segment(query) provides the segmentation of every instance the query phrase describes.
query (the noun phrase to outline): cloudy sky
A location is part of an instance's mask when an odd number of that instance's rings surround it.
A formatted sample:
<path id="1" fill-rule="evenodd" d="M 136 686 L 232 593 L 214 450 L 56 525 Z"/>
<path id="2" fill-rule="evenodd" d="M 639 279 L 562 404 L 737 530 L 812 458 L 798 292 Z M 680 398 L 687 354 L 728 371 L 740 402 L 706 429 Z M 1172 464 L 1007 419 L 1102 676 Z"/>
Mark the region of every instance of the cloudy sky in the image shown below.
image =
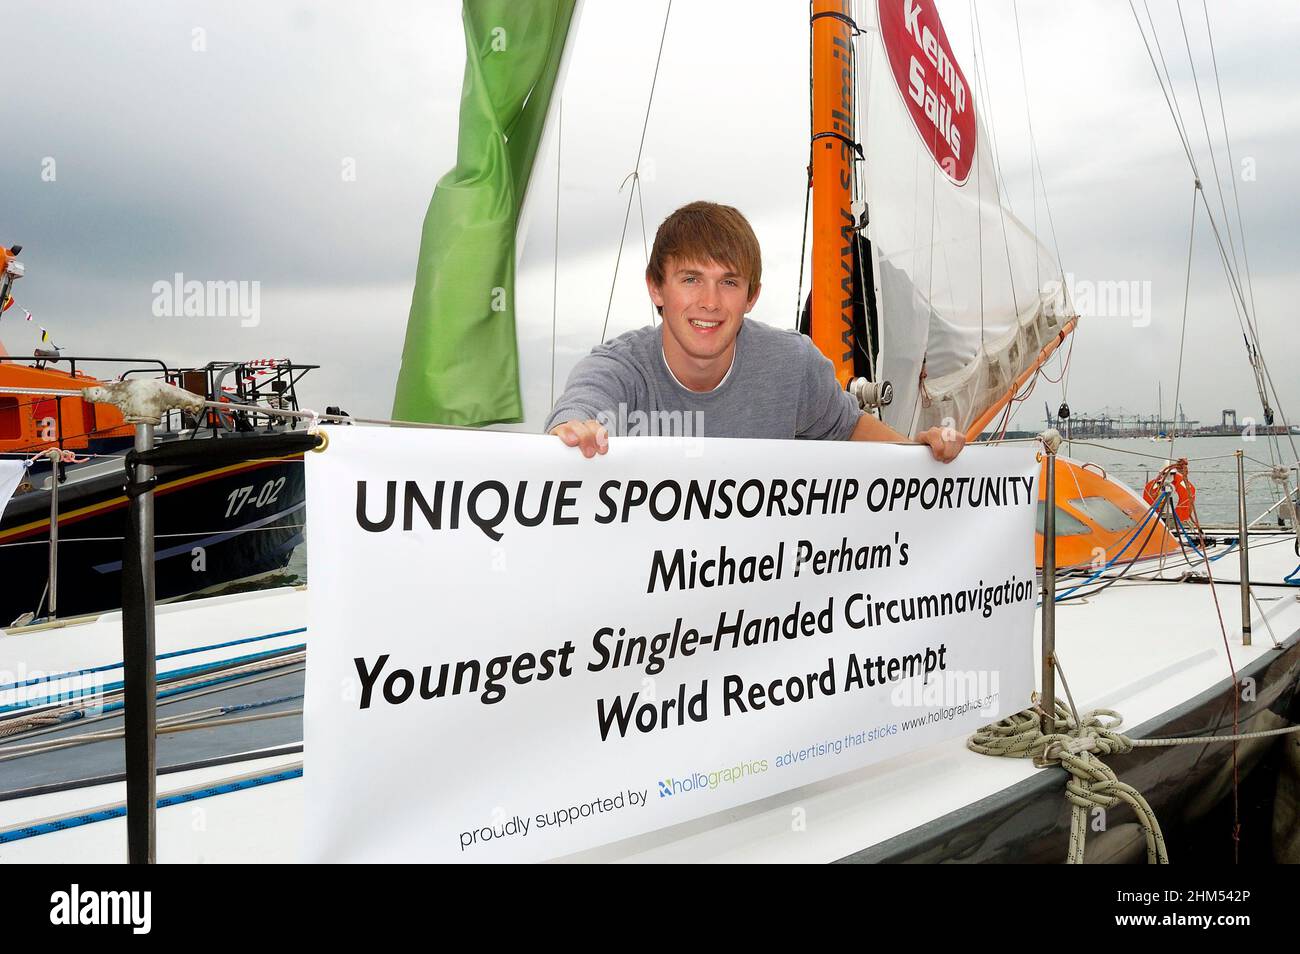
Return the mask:
<path id="1" fill-rule="evenodd" d="M 423 217 L 436 180 L 452 166 L 464 55 L 459 2 L 292 3 L 10 3 L 2 59 L 5 148 L 0 151 L 0 243 L 23 243 L 27 272 L 14 297 L 36 317 L 30 325 L 12 308 L 0 323 L 0 337 L 12 353 L 30 349 L 41 324 L 68 353 L 162 356 L 171 363 L 272 356 L 323 365 L 303 394 L 310 405 L 340 404 L 354 413 L 388 416 L 400 357 Z M 1081 327 L 1072 357 L 1069 399 L 1074 411 L 1154 413 L 1160 381 L 1170 414 L 1182 317 L 1192 177 L 1127 0 L 1018 0 L 1029 110 L 1065 269 L 1078 280 L 1150 282 L 1151 323 L 1099 318 Z M 756 316 L 782 326 L 793 322 L 807 149 L 807 32 L 805 3 L 675 0 L 646 136 L 643 193 L 649 231 L 674 206 L 709 197 L 740 206 L 754 222 L 765 251 L 765 288 Z M 1292 300 L 1297 291 L 1294 166 L 1300 155 L 1300 119 L 1291 93 L 1300 82 L 1300 5 L 1280 0 L 1208 3 L 1236 169 L 1227 167 L 1201 0 L 1183 0 L 1182 8 L 1227 202 L 1236 175 L 1261 336 L 1284 407 L 1293 415 L 1300 392 Z M 661 0 L 632 4 L 587 0 L 581 28 L 594 39 L 571 67 L 564 96 L 560 264 L 561 347 L 575 354 L 600 339 L 627 194 L 619 188 L 633 164 L 666 6 Z M 1259 412 L 1221 265 L 1201 210 L 1194 252 L 1181 401 L 1189 417 L 1215 421 L 1222 407 Z M 1030 192 L 1026 106 L 1011 0 L 977 0 L 995 133 L 1015 213 L 1046 231 L 1046 206 Z M 178 273 L 188 279 L 260 282 L 259 322 L 246 328 L 237 317 L 155 316 L 153 285 Z M 1218 225 L 1224 222 L 1175 1 L 1148 0 Z M 609 327 L 621 331 L 644 321 L 642 231 L 635 211 Z M 950 39 L 969 74 L 972 43 L 970 2 L 939 0 Z M 1011 426 L 1034 428 L 1061 388 L 1042 382 Z"/>

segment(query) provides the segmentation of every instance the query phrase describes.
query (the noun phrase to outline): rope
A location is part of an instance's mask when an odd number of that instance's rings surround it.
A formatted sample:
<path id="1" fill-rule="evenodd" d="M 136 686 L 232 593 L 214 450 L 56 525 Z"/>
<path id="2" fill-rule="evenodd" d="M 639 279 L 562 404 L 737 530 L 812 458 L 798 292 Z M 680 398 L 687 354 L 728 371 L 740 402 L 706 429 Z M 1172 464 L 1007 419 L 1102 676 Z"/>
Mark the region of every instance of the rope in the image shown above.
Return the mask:
<path id="1" fill-rule="evenodd" d="M 302 708 L 237 716 L 219 721 L 210 721 L 230 713 L 283 702 L 297 696 L 278 698 L 241 706 L 217 707 L 171 717 L 156 722 L 155 731 L 160 735 L 214 728 L 303 715 Z M 125 729 L 114 729 L 33 743 L 23 743 L 0 748 L 0 762 L 28 756 L 41 754 L 125 737 Z"/>
<path id="2" fill-rule="evenodd" d="M 189 702 L 197 698 L 216 693 L 240 690 L 265 681 L 285 678 L 305 671 L 305 664 L 284 669 L 271 670 L 260 674 L 228 680 L 215 680 L 213 685 L 182 690 L 175 694 L 161 694 L 156 703 L 160 708 L 182 702 Z M 118 717 L 121 707 L 115 704 L 97 715 L 84 715 L 65 721 L 76 721 L 83 725 L 93 724 Z M 23 739 L 28 740 L 62 730 L 64 723 L 58 725 L 29 729 Z"/>
<path id="3" fill-rule="evenodd" d="M 1026 709 L 979 729 L 967 741 L 967 748 L 979 754 L 1003 757 L 1032 758 L 1036 767 L 1062 766 L 1070 775 L 1065 794 L 1072 807 L 1070 840 L 1066 862 L 1073 864 L 1083 863 L 1087 829 L 1087 811 L 1092 808 L 1111 808 L 1123 801 L 1133 809 L 1146 837 L 1148 863 L 1169 863 L 1163 835 L 1153 810 L 1139 791 L 1120 780 L 1100 758 L 1112 754 L 1124 754 L 1138 748 L 1234 742 L 1275 737 L 1300 732 L 1300 725 L 1229 735 L 1134 739 L 1118 731 L 1123 717 L 1112 709 L 1098 708 L 1077 720 L 1059 699 L 1055 705 L 1054 732 L 1044 735 L 1040 727 L 1040 709 Z"/>
<path id="4" fill-rule="evenodd" d="M 1024 710 L 980 729 L 967 740 L 967 748 L 979 754 L 1007 757 L 1032 758 L 1036 767 L 1059 765 L 1069 773 L 1065 795 L 1072 807 L 1067 864 L 1084 863 L 1089 809 L 1096 808 L 1110 809 L 1122 801 L 1131 807 L 1143 829 L 1146 842 L 1148 863 L 1168 864 L 1168 858 L 1163 835 L 1154 811 L 1138 790 L 1120 780 L 1100 758 L 1105 755 L 1127 753 L 1134 747 L 1133 740 L 1115 731 L 1123 723 L 1120 714 L 1110 709 L 1094 709 L 1077 722 L 1064 703 L 1056 701 L 1052 732 L 1045 735 L 1041 732 L 1038 710 Z"/>
<path id="5" fill-rule="evenodd" d="M 248 662 L 240 662 L 234 665 L 217 663 L 195 668 L 205 670 L 183 678 L 167 679 L 165 673 L 158 687 L 159 699 L 216 684 L 234 681 L 240 677 L 303 663 L 306 655 L 301 646 Z M 36 728 L 42 728 L 54 724 L 50 720 L 60 723 L 80 720 L 91 710 L 106 711 L 120 706 L 124 691 L 119 683 L 102 692 L 79 694 L 74 701 L 35 712 L 12 717 L 0 722 L 0 738 L 4 738 Z M 38 700 L 37 704 L 54 700 Z M 191 670 L 181 670 L 188 674 Z"/>

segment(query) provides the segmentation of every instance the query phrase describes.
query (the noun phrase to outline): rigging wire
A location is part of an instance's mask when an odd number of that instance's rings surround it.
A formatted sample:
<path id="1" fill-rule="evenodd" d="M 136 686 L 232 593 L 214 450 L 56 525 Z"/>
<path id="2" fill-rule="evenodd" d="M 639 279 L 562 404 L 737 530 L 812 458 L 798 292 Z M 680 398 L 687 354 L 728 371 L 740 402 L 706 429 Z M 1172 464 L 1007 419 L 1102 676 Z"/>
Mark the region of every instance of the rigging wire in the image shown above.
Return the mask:
<path id="1" fill-rule="evenodd" d="M 992 92 L 988 77 L 982 37 L 982 30 L 979 23 L 977 7 L 972 3 L 973 24 L 980 52 L 975 65 L 977 71 L 984 68 L 983 107 L 989 117 L 986 126 L 989 133 L 992 150 L 995 174 L 995 196 L 997 200 L 1007 262 L 1010 290 L 1017 319 L 1020 313 L 1017 297 L 1006 223 L 1005 211 L 1010 210 L 1014 214 L 1009 191 L 1006 185 L 996 139 L 995 122 L 992 106 Z M 999 179 L 1001 183 L 1001 191 L 997 190 Z"/>
<path id="2" fill-rule="evenodd" d="M 1235 271 L 1240 274 L 1240 264 L 1237 259 L 1236 246 L 1231 227 L 1231 222 L 1222 187 L 1215 154 L 1215 150 L 1199 86 L 1199 80 L 1181 7 L 1181 0 L 1179 0 L 1176 7 L 1187 54 L 1200 114 L 1203 122 L 1214 179 L 1224 217 L 1224 227 L 1227 234 Z"/>
<path id="3" fill-rule="evenodd" d="M 646 221 L 643 203 L 643 192 L 638 186 L 637 197 L 643 242 L 643 253 L 645 268 L 649 269 L 650 257 Z M 657 310 L 652 301 L 646 298 L 650 313 L 652 327 L 657 326 Z"/>
<path id="4" fill-rule="evenodd" d="M 1202 0 L 1205 17 L 1208 43 L 1210 51 L 1220 112 L 1231 182 L 1233 186 L 1234 204 L 1236 208 L 1238 220 L 1238 229 L 1241 239 L 1243 258 L 1250 300 L 1251 312 L 1255 313 L 1255 305 L 1252 282 L 1245 236 L 1244 219 L 1241 212 L 1237 182 L 1235 161 L 1233 157 L 1226 119 L 1226 113 L 1221 88 L 1213 38 L 1206 0 Z"/>
<path id="5" fill-rule="evenodd" d="M 563 101 L 561 97 L 557 102 L 556 109 L 557 133 L 556 162 L 556 192 L 552 292 L 552 328 L 550 382 L 550 399 L 549 408 L 555 408 L 556 333 L 557 329 L 558 272 L 559 254 L 561 171 L 562 167 L 562 111 Z"/>
<path id="6" fill-rule="evenodd" d="M 1203 189 L 1199 189 L 1200 194 L 1227 278 L 1234 311 L 1246 342 L 1248 359 L 1255 377 L 1258 396 L 1265 407 L 1276 406 L 1293 453 L 1298 461 L 1300 456 L 1277 390 L 1259 344 L 1255 326 L 1251 320 L 1246 298 L 1224 245 L 1223 239 Z M 1156 28 L 1145 0 L 1143 0 L 1156 48 L 1154 53 L 1133 1 L 1129 0 L 1129 4 L 1185 152 L 1195 177 L 1199 181 L 1200 175 L 1181 116 L 1181 112 L 1166 63 L 1164 76 L 1155 57 L 1158 51 L 1161 64 L 1165 63 Z M 1165 85 L 1165 78 L 1169 76 L 1169 90 Z M 1270 406 L 1269 391 L 1274 398 Z"/>
<path id="7" fill-rule="evenodd" d="M 1035 152 L 1033 131 L 1024 61 L 1023 48 L 1018 11 L 1018 3 L 1013 0 L 1012 5 L 1014 17 L 1017 47 L 1021 75 L 1030 152 L 1029 157 L 1033 230 L 1036 243 L 1039 232 L 1037 214 L 1037 188 L 1034 176 L 1034 156 Z M 1042 286 L 1041 273 L 1039 269 L 1039 257 L 1035 255 L 1036 288 L 1041 291 Z"/>
<path id="8" fill-rule="evenodd" d="M 1231 217 L 1223 190 L 1215 156 L 1215 150 L 1201 93 L 1184 17 L 1179 0 L 1177 10 L 1187 53 L 1199 109 L 1202 119 L 1216 185 L 1224 218 L 1224 228 L 1226 232 L 1233 265 L 1233 279 L 1238 285 L 1238 293 L 1242 297 L 1241 306 L 1253 334 L 1256 350 L 1262 362 L 1262 352 L 1259 346 L 1258 324 L 1257 315 L 1253 313 L 1253 290 L 1249 307 L 1245 295 L 1241 293 L 1240 280 L 1241 265 L 1237 258 L 1236 244 L 1231 227 Z M 1276 435 L 1269 435 L 1268 445 L 1275 462 L 1281 460 L 1281 449 Z M 1280 403 L 1275 392 L 1274 401 L 1281 411 Z M 1221 91 L 1219 87 L 1221 114 L 1223 109 Z M 1240 208 L 1238 203 L 1238 214 L 1240 220 Z M 1217 63 L 1215 67 L 1217 85 Z M 1233 174 L 1231 164 L 1228 171 Z M 1260 372 L 1256 369 L 1257 379 Z M 1235 190 L 1235 173 L 1233 179 Z"/>
<path id="9" fill-rule="evenodd" d="M 1145 0 L 1144 5 L 1151 28 L 1152 40 L 1156 45 L 1156 49 L 1159 54 L 1160 64 L 1164 66 L 1163 75 L 1152 51 L 1132 0 L 1128 2 L 1137 22 L 1163 94 L 1173 116 L 1177 132 L 1195 176 L 1199 179 L 1199 172 L 1182 117 L 1181 111 L 1158 37 L 1155 25 Z M 1166 91 L 1166 79 L 1168 79 L 1168 88 Z"/>
<path id="10" fill-rule="evenodd" d="M 1170 431 L 1168 456 L 1173 460 L 1174 454 L 1174 446 L 1177 433 L 1177 422 L 1186 331 L 1190 288 L 1190 276 L 1192 267 L 1196 214 L 1196 194 L 1200 189 L 1199 181 L 1194 185 L 1191 212 L 1191 224 L 1189 230 L 1189 241 L 1180 342 L 1173 410 L 1173 425 Z"/>
<path id="11" fill-rule="evenodd" d="M 1013 11 L 1015 15 L 1017 42 L 1025 97 L 1027 121 L 1031 151 L 1031 183 L 1036 166 L 1046 212 L 1063 289 L 1065 288 L 1065 271 L 1057 237 L 1039 151 L 1036 142 L 1036 137 L 1033 131 L 1023 54 L 1017 4 L 1013 1 Z M 1037 236 L 1037 224 L 1035 224 L 1035 235 Z"/>
<path id="12" fill-rule="evenodd" d="M 614 270 L 600 341 L 605 341 L 620 264 L 635 190 L 639 189 L 640 177 L 640 165 L 664 47 L 664 43 L 672 7 L 672 0 L 668 0 L 654 71 L 633 171 L 629 176 L 632 180 L 632 190 L 629 194 Z"/>
<path id="13" fill-rule="evenodd" d="M 977 195 L 977 239 L 979 279 L 980 325 L 980 351 L 985 353 L 985 303 L 983 237 L 983 217 L 982 186 L 978 153 L 977 151 L 974 160 Z M 976 67 L 973 72 L 976 86 L 976 96 L 978 97 L 979 76 L 974 27 L 974 0 L 969 0 L 970 5 L 971 29 L 972 61 Z"/>

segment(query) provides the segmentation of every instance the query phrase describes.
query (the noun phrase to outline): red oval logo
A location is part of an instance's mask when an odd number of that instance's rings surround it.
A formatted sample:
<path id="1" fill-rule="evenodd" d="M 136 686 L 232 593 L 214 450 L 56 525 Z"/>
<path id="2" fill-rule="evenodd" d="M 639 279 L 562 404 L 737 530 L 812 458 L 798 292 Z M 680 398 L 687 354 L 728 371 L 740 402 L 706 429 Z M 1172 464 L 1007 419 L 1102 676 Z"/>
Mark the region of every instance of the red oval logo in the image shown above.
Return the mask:
<path id="1" fill-rule="evenodd" d="M 956 59 L 932 0 L 879 0 L 878 7 L 882 39 L 896 83 L 917 130 L 936 162 L 950 180 L 959 185 L 966 181 L 976 149 L 976 122 L 972 91 Z"/>

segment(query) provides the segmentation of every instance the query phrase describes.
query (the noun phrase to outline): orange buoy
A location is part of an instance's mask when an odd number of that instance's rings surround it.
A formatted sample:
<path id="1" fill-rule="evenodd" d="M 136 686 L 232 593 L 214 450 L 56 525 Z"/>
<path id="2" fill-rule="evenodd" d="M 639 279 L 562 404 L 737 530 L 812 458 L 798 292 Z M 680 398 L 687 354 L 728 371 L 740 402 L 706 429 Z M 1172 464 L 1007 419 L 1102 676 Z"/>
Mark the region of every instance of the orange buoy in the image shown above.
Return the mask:
<path id="1" fill-rule="evenodd" d="M 1187 476 L 1188 462 L 1184 457 L 1173 463 L 1168 465 L 1145 485 L 1143 496 L 1147 503 L 1153 505 L 1163 491 L 1166 481 L 1171 484 L 1177 501 L 1174 510 L 1179 520 L 1186 524 L 1190 521 L 1196 492 L 1195 488 Z"/>

